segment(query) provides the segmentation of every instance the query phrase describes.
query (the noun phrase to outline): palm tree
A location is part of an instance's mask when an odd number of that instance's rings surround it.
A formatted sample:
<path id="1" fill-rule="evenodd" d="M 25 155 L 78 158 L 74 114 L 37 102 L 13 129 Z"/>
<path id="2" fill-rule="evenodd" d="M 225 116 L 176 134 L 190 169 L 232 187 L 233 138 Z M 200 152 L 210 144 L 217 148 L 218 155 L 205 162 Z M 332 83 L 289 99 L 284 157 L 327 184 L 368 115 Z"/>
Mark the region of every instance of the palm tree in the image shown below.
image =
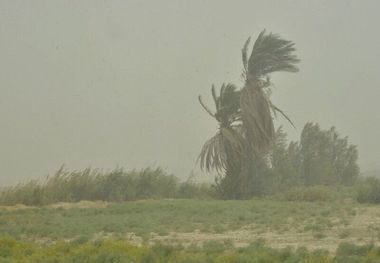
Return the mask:
<path id="1" fill-rule="evenodd" d="M 275 133 L 273 119 L 277 112 L 281 114 L 293 125 L 285 113 L 273 104 L 270 99 L 271 89 L 270 74 L 278 71 L 295 72 L 299 71 L 295 64 L 299 61 L 293 53 L 295 50 L 294 45 L 291 41 L 285 40 L 275 34 L 267 34 L 264 29 L 255 41 L 251 54 L 248 59 L 248 47 L 250 38 L 246 41 L 242 51 L 243 67 L 244 65 L 243 75 L 245 82 L 244 86 L 239 92 L 233 84 L 222 85 L 219 96 L 216 95 L 215 88 L 212 86 L 212 94 L 216 108 L 215 114 L 204 104 L 200 96 L 199 100 L 202 106 L 219 124 L 219 130 L 217 134 L 205 143 L 199 156 L 201 168 L 207 171 L 215 170 L 220 174 L 224 174 L 225 178 L 233 179 L 234 198 L 244 198 L 249 196 L 252 178 L 259 168 L 265 165 L 264 159 L 273 144 Z"/>
<path id="2" fill-rule="evenodd" d="M 241 121 L 240 104 L 240 93 L 234 85 L 230 84 L 223 84 L 220 89 L 219 96 L 216 93 L 214 84 L 211 89 L 212 97 L 214 101 L 216 110 L 215 112 L 211 111 L 204 103 L 201 96 L 198 97 L 201 105 L 209 115 L 217 121 L 219 128 L 216 134 L 205 143 L 198 158 L 202 170 L 210 171 L 215 170 L 219 175 L 216 180 L 216 185 L 220 194 L 224 197 L 229 198 L 233 198 L 236 191 L 234 184 L 239 181 L 236 177 L 240 175 L 240 170 L 243 150 L 245 142 L 241 130 L 242 125 Z"/>
<path id="3" fill-rule="evenodd" d="M 293 53 L 295 50 L 293 42 L 283 39 L 278 35 L 270 33 L 267 35 L 264 29 L 259 35 L 254 44 L 251 54 L 248 59 L 248 46 L 251 38 L 248 38 L 242 50 L 243 67 L 244 65 L 243 75 L 245 79 L 245 85 L 241 90 L 240 103 L 242 122 L 242 129 L 246 142 L 243 155 L 241 174 L 241 190 L 243 195 L 249 194 L 249 189 L 247 189 L 250 185 L 249 181 L 253 173 L 258 171 L 260 166 L 263 166 L 263 159 L 269 151 L 274 141 L 275 132 L 273 120 L 273 115 L 279 112 L 293 125 L 285 113 L 273 104 L 270 99 L 271 89 L 270 74 L 276 72 L 297 72 L 298 68 L 294 65 L 299 62 L 298 58 Z"/>

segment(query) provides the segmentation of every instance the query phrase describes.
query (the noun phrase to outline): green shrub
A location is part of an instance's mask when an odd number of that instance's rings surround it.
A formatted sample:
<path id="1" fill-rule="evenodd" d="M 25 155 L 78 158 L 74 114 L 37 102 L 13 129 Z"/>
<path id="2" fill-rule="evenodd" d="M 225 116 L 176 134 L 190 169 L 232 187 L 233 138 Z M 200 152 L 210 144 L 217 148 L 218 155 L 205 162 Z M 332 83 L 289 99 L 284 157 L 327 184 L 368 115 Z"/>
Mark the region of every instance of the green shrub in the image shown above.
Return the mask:
<path id="1" fill-rule="evenodd" d="M 288 201 L 306 201 L 311 202 L 320 201 L 324 202 L 325 201 L 331 201 L 335 199 L 336 198 L 336 194 L 334 193 L 332 189 L 326 186 L 318 185 L 320 186 L 300 187 L 296 187 L 292 188 L 285 193 L 285 199 Z"/>
<path id="2" fill-rule="evenodd" d="M 380 203 L 380 179 L 372 177 L 361 180 L 358 184 L 357 189 L 357 201 L 361 203 Z"/>
<path id="3" fill-rule="evenodd" d="M 0 205 L 10 205 L 21 204 L 39 206 L 59 202 L 77 202 L 83 200 L 95 201 L 100 200 L 112 202 L 145 199 L 174 198 L 190 198 L 207 199 L 215 197 L 215 192 L 210 185 L 190 183 L 179 183 L 178 178 L 160 168 L 153 169 L 149 167 L 138 171 L 134 170 L 127 172 L 122 169 L 115 169 L 109 172 L 103 172 L 99 170 L 87 168 L 83 170 L 69 171 L 61 167 L 53 176 L 49 176 L 44 180 L 34 180 L 0 191 Z"/>
<path id="4" fill-rule="evenodd" d="M 203 199 L 207 199 L 216 198 L 217 194 L 214 187 L 213 187 L 209 184 L 204 183 L 200 184 L 198 184 L 190 182 L 185 182 L 179 185 L 176 197 L 179 198 L 183 198 L 187 199 L 190 198 Z"/>
<path id="5" fill-rule="evenodd" d="M 377 248 L 372 244 L 365 245 L 361 246 L 359 246 L 349 243 L 344 242 L 339 245 L 339 246 L 336 252 L 336 256 L 337 260 L 338 263 L 363 262 L 379 262 L 380 258 L 380 252 L 379 248 Z"/>

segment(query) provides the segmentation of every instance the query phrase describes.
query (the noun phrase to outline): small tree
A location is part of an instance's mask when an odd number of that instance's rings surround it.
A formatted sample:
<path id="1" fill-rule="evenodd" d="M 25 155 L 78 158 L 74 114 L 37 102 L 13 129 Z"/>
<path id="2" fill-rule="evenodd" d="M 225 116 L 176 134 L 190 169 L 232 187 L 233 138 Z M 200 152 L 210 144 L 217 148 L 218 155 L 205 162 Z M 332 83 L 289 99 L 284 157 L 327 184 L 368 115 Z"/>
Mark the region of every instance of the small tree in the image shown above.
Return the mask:
<path id="1" fill-rule="evenodd" d="M 357 164 L 358 156 L 358 152 L 356 146 L 348 144 L 348 137 L 341 138 L 333 126 L 328 130 L 321 130 L 318 124 L 314 123 L 306 123 L 302 132 L 299 146 L 299 152 L 301 160 L 301 169 L 300 173 L 303 178 L 305 185 L 326 184 L 333 184 L 352 185 L 358 177 L 359 172 L 359 168 Z"/>
<path id="2" fill-rule="evenodd" d="M 299 161 L 299 152 L 297 143 L 291 142 L 289 145 L 287 139 L 287 134 L 283 130 L 282 125 L 276 130 L 275 137 L 275 142 L 270 156 L 272 169 L 275 176 L 274 184 L 271 190 L 271 193 L 285 190 L 290 187 L 295 186 L 299 186 L 301 183 L 300 176 L 298 171 L 300 166 Z"/>
<path id="3" fill-rule="evenodd" d="M 318 124 L 314 123 L 307 123 L 304 127 L 301 134 L 300 142 L 293 142 L 287 143 L 286 136 L 281 126 L 276 132 L 275 143 L 271 152 L 271 161 L 273 174 L 272 185 L 267 191 L 272 193 L 285 190 L 295 186 L 334 185 L 344 185 L 349 186 L 354 184 L 359 174 L 359 168 L 357 163 L 358 157 L 358 152 L 355 146 L 348 143 L 348 137 L 341 137 L 333 126 L 328 130 L 321 130 Z"/>

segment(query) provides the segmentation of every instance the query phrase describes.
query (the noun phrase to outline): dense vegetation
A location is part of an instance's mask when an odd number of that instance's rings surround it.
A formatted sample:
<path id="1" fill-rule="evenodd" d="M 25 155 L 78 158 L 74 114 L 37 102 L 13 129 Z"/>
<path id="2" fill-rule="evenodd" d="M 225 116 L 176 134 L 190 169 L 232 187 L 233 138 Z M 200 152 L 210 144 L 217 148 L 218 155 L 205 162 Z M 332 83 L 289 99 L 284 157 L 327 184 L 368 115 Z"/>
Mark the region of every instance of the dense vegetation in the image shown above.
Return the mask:
<path id="1" fill-rule="evenodd" d="M 380 179 L 378 178 L 371 177 L 369 178 L 364 178 L 358 181 L 357 186 L 357 201 L 361 203 L 375 203 L 379 204 L 380 202 Z"/>
<path id="2" fill-rule="evenodd" d="M 354 186 L 359 176 L 359 168 L 357 163 L 358 157 L 358 151 L 354 145 L 349 144 L 348 137 L 341 137 L 334 127 L 327 130 L 320 129 L 319 125 L 314 123 L 307 123 L 304 127 L 299 141 L 288 143 L 286 135 L 282 129 L 282 127 L 278 128 L 275 134 L 275 142 L 267 156 L 265 165 L 256 166 L 255 171 L 251 176 L 253 180 L 247 185 L 251 192 L 251 196 L 262 196 L 283 193 L 294 187 L 308 187 L 321 185 L 326 186 Z M 217 189 L 220 196 L 228 199 L 234 191 L 234 180 L 227 176 L 221 175 L 216 183 Z"/>
<path id="3" fill-rule="evenodd" d="M 281 127 L 277 130 L 275 144 L 270 155 L 271 164 L 271 168 L 266 168 L 267 172 L 262 174 L 257 175 L 258 179 L 256 183 L 263 193 L 272 193 L 279 192 L 292 187 L 307 187 L 319 185 L 332 186 L 353 186 L 359 175 L 359 168 L 357 163 L 358 157 L 358 153 L 355 146 L 349 144 L 347 137 L 341 137 L 333 127 L 328 130 L 321 130 L 318 124 L 308 123 L 303 128 L 299 142 L 293 142 L 287 143 L 286 135 L 283 131 Z M 270 189 L 265 189 L 267 184 Z M 260 186 L 260 181 L 264 182 Z"/>

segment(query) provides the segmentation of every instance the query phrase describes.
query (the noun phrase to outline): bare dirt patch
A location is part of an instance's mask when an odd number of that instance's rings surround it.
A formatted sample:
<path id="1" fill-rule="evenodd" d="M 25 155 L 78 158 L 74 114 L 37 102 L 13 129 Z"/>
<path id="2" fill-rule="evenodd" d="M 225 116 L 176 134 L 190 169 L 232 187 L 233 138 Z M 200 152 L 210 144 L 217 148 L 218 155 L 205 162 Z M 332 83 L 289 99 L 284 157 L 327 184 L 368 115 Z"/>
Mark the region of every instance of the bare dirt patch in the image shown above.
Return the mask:
<path id="1" fill-rule="evenodd" d="M 17 205 L 9 206 L 0 206 L 0 210 L 13 211 L 23 209 L 27 209 L 36 208 L 33 206 L 27 206 L 23 204 L 15 204 Z"/>
<path id="2" fill-rule="evenodd" d="M 54 209 L 61 208 L 65 209 L 76 208 L 105 208 L 107 207 L 109 203 L 104 201 L 82 201 L 74 203 L 68 202 L 61 202 L 44 206 L 39 207 L 33 206 L 29 206 L 22 204 L 18 204 L 11 206 L 0 206 L 0 210 L 14 211 L 17 210 L 25 209 L 42 208 L 56 208 Z"/>
<path id="3" fill-rule="evenodd" d="M 52 204 L 45 207 L 52 208 L 61 208 L 65 209 L 76 208 L 105 208 L 108 206 L 108 202 L 102 201 L 82 201 L 75 203 L 61 202 L 53 204 Z"/>

